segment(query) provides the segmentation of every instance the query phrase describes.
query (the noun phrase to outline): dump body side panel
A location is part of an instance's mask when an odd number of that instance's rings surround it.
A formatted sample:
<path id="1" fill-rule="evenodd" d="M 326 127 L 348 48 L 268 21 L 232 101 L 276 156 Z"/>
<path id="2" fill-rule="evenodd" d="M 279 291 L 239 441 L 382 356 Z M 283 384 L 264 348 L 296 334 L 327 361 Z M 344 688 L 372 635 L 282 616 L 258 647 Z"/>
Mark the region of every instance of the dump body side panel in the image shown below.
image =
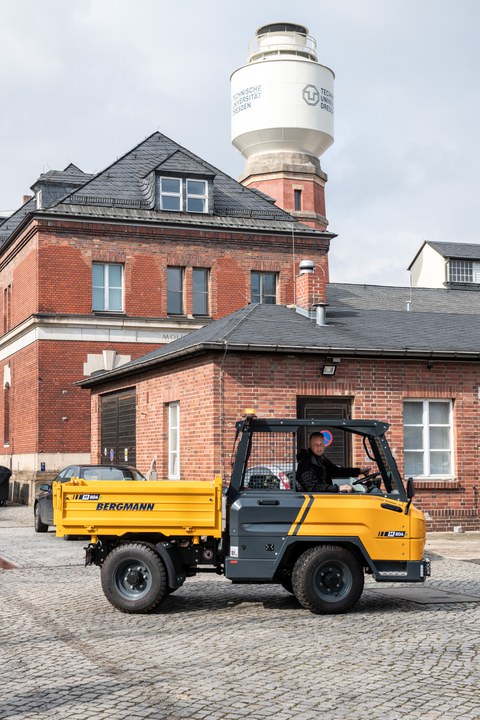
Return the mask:
<path id="1" fill-rule="evenodd" d="M 220 538 L 222 533 L 222 484 L 220 479 L 209 481 L 89 481 L 75 479 L 67 483 L 54 483 L 53 490 L 54 520 L 57 535 L 80 534 L 95 536 L 121 536 L 127 533 L 158 533 L 168 537 L 190 537 L 205 536 Z"/>

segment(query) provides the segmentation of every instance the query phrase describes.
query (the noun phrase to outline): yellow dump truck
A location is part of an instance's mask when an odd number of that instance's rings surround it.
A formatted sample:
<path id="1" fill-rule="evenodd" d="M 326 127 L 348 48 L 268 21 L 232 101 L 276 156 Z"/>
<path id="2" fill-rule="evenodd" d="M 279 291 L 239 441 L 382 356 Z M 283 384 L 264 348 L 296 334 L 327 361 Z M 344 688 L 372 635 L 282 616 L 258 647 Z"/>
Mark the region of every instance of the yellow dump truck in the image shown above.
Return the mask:
<path id="1" fill-rule="evenodd" d="M 86 564 L 100 565 L 102 588 L 108 600 L 123 613 L 144 613 L 154 610 L 189 577 L 201 572 L 215 572 L 236 583 L 276 583 L 295 594 L 301 605 L 315 613 L 341 613 L 351 608 L 362 595 L 365 572 L 380 582 L 423 582 L 430 573 L 429 561 L 423 558 L 426 526 L 423 513 L 412 505 L 414 490 L 411 478 L 404 485 L 385 436 L 388 424 L 373 420 L 301 419 L 264 419 L 248 416 L 236 424 L 237 434 L 229 484 L 223 488 L 221 479 L 198 481 L 105 482 L 76 479 L 53 486 L 54 519 L 57 535 L 89 535 L 91 540 L 86 550 Z M 302 487 L 297 470 L 298 452 L 313 431 L 320 431 L 331 443 L 341 445 L 347 453 L 352 442 L 363 442 L 363 450 L 374 471 L 364 476 L 333 479 L 333 484 L 350 484 L 352 492 L 315 492 Z"/>

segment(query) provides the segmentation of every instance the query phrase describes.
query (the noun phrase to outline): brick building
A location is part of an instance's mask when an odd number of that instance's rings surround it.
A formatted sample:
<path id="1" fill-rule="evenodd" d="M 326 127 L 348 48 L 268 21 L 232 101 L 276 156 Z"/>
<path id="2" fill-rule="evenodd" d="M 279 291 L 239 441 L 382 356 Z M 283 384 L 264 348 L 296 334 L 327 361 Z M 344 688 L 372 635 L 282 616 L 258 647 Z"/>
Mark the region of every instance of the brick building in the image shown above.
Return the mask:
<path id="1" fill-rule="evenodd" d="M 297 306 L 252 304 L 181 339 L 101 376 L 93 376 L 82 384 L 92 392 L 92 456 L 99 461 L 109 442 L 102 421 L 111 404 L 132 393 L 136 399 L 136 417 L 132 420 L 136 434 L 137 464 L 146 468 L 155 457 L 159 477 L 202 479 L 219 474 L 228 479 L 235 424 L 247 406 L 255 408 L 259 416 L 313 417 L 318 416 L 374 418 L 390 422 L 389 440 L 403 474 L 416 478 L 417 502 L 427 512 L 430 530 L 450 530 L 456 525 L 478 530 L 480 398 L 480 334 L 478 330 L 478 294 L 455 290 L 328 284 L 323 299 L 328 305 L 315 306 L 321 293 L 321 274 L 310 273 L 306 272 L 297 278 Z M 365 466 L 364 450 L 357 444 L 336 460 L 351 465 Z"/>
<path id="2" fill-rule="evenodd" d="M 31 186 L 34 193 L 12 216 L 0 219 L 0 285 L 2 296 L 2 333 L 0 339 L 0 377 L 2 381 L 0 420 L 4 439 L 0 463 L 13 469 L 17 496 L 30 500 L 32 481 L 73 461 L 90 461 L 90 398 L 74 382 L 101 370 L 110 370 L 245 306 L 249 301 L 293 303 L 298 254 L 314 258 L 322 270 L 323 287 L 328 279 L 327 252 L 332 234 L 307 227 L 275 205 L 273 200 L 257 190 L 247 189 L 200 158 L 159 133 L 155 133 L 99 174 L 89 176 L 72 164 L 63 171 L 46 172 Z M 121 436 L 115 447 L 115 460 L 126 459 L 117 449 L 125 443 Z M 137 460 L 133 447 L 127 459 L 134 464 Z M 133 411 L 127 401 L 127 414 Z"/>

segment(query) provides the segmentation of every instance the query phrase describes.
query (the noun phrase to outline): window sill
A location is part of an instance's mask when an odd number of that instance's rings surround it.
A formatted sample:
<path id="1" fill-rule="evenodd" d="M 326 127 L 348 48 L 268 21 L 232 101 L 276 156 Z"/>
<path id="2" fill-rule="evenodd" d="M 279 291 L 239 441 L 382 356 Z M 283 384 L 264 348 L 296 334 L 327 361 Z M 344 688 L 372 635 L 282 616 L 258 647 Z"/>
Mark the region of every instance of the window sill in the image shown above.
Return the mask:
<path id="1" fill-rule="evenodd" d="M 443 284 L 448 289 L 452 289 L 471 290 L 478 291 L 480 288 L 480 284 L 472 281 L 464 282 L 448 281 Z"/>
<path id="2" fill-rule="evenodd" d="M 126 315 L 125 311 L 101 310 L 92 310 L 92 314 L 94 315 L 103 316 L 112 316 L 110 315 L 119 316 L 124 316 Z"/>
<path id="3" fill-rule="evenodd" d="M 446 478 L 428 479 L 418 478 L 413 477 L 416 492 L 417 491 L 430 490 L 457 491 L 461 489 L 462 485 L 456 480 L 452 478 Z"/>

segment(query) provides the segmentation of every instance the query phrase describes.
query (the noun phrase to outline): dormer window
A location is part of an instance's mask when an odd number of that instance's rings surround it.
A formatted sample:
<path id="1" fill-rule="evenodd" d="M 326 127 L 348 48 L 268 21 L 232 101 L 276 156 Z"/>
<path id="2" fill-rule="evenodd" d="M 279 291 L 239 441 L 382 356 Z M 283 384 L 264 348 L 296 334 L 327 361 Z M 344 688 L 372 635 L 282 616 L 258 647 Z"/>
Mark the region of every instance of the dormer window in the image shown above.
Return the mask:
<path id="1" fill-rule="evenodd" d="M 208 207 L 208 186 L 206 180 L 196 180 L 186 179 L 186 186 L 187 212 L 198 212 L 203 213 L 207 212 Z"/>
<path id="2" fill-rule="evenodd" d="M 163 210 L 178 211 L 182 211 L 182 180 L 177 178 L 172 178 L 160 177 L 160 208 Z"/>
<path id="3" fill-rule="evenodd" d="M 476 284 L 480 283 L 480 262 L 476 262 L 469 260 L 452 259 L 449 263 L 449 282 L 453 283 Z"/>
<path id="4" fill-rule="evenodd" d="M 168 211 L 198 213 L 208 213 L 208 181 L 203 179 L 184 178 L 180 178 L 160 176 L 158 179 L 158 205 L 161 210 Z"/>

